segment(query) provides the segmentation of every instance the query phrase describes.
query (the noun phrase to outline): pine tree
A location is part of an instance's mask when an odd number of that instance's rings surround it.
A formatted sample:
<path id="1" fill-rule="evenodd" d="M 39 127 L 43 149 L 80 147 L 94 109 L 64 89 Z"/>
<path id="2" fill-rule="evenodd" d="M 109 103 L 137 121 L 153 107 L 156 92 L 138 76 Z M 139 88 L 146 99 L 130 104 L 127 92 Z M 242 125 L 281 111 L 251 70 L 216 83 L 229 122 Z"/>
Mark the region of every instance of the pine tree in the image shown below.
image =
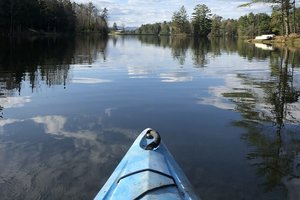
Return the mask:
<path id="1" fill-rule="evenodd" d="M 211 10 L 204 4 L 199 4 L 194 8 L 194 12 L 192 14 L 192 23 L 193 27 L 194 35 L 199 36 L 206 36 L 210 33 L 211 29 L 211 15 L 212 17 Z"/>
<path id="2" fill-rule="evenodd" d="M 290 0 L 253 0 L 249 3 L 247 3 L 240 5 L 240 7 L 251 6 L 252 4 L 259 3 L 271 3 L 273 7 L 276 9 L 276 5 L 275 8 L 274 5 L 274 4 L 278 5 L 277 7 L 277 11 L 281 12 L 281 16 L 283 24 L 283 28 L 286 36 L 288 36 L 290 33 L 290 10 L 294 7 L 295 1 L 290 2 Z"/>
<path id="3" fill-rule="evenodd" d="M 186 10 L 184 6 L 182 6 L 179 11 L 174 12 L 172 19 L 173 28 L 173 32 L 178 33 L 190 33 L 190 24 L 189 26 L 188 16 Z"/>

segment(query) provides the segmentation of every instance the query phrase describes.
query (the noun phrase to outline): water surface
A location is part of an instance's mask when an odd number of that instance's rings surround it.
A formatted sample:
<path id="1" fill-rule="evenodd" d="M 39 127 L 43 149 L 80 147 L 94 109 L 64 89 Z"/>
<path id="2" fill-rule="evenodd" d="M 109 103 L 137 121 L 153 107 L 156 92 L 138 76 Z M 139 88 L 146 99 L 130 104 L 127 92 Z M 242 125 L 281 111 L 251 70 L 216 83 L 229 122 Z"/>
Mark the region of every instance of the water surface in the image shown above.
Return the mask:
<path id="1" fill-rule="evenodd" d="M 245 43 L 232 39 L 217 39 L 213 40 L 142 36 L 144 37 L 114 37 L 108 38 L 88 37 L 40 38 L 1 40 L 0 47 L 0 84 L 1 88 L 0 101 L 0 199 L 92 199 L 105 182 L 136 137 L 144 128 L 151 127 L 159 131 L 168 147 L 190 180 L 197 194 L 204 199 L 297 199 L 300 171 L 300 53 L 297 49 L 265 47 Z"/>

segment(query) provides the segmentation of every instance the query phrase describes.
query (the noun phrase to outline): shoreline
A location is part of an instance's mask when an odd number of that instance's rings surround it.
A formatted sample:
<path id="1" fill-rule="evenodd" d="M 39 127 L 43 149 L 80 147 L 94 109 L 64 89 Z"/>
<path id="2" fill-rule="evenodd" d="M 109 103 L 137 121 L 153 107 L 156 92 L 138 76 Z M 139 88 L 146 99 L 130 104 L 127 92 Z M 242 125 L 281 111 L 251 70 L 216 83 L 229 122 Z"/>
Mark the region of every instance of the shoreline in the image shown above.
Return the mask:
<path id="1" fill-rule="evenodd" d="M 33 30 L 34 29 L 26 31 L 10 33 L 4 32 L 0 32 L 0 38 L 6 38 L 11 37 L 9 38 L 24 37 L 55 37 L 66 36 L 85 35 L 98 35 L 104 37 L 109 35 L 107 34 L 102 34 L 98 32 L 93 31 L 77 32 L 78 31 L 70 32 L 49 32 Z"/>
<path id="2" fill-rule="evenodd" d="M 270 45 L 274 45 L 276 47 L 291 47 L 295 48 L 300 49 L 300 35 L 295 34 L 291 34 L 289 37 L 283 36 L 276 36 L 272 39 L 268 40 L 263 40 L 251 39 L 247 39 L 246 42 L 251 43 L 258 43 Z"/>

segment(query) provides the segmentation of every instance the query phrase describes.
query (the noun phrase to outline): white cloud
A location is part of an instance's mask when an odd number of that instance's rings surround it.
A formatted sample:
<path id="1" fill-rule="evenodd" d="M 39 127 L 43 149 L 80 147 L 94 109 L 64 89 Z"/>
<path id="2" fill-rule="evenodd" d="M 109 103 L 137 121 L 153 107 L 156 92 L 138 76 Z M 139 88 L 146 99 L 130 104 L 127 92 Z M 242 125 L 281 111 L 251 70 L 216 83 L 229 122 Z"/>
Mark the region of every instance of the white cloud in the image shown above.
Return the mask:
<path id="1" fill-rule="evenodd" d="M 0 122 L 0 127 L 3 127 L 10 124 L 14 124 L 13 123 L 22 121 L 24 120 L 12 119 L 1 119 Z"/>
<path id="2" fill-rule="evenodd" d="M 13 108 L 25 106 L 23 105 L 32 101 L 31 100 L 30 96 L 20 96 L 18 97 L 1 97 L 0 100 L 0 105 L 5 108 Z"/>
<path id="3" fill-rule="evenodd" d="M 66 118 L 62 116 L 42 116 L 44 117 L 39 116 L 31 119 L 33 120 L 33 121 L 40 124 L 44 124 L 45 126 L 45 132 L 51 134 L 57 134 L 62 131 L 63 128 L 66 122 Z"/>
<path id="4" fill-rule="evenodd" d="M 223 79 L 224 83 L 218 86 L 213 86 L 209 88 L 209 97 L 200 98 L 197 103 L 204 105 L 209 105 L 213 106 L 217 108 L 228 110 L 233 110 L 236 108 L 237 104 L 242 102 L 246 104 L 251 104 L 253 110 L 257 112 L 263 119 L 272 119 L 276 120 L 274 114 L 274 105 L 273 105 L 266 101 L 267 95 L 263 88 L 255 85 L 255 80 L 264 80 L 268 81 L 271 80 L 270 73 L 268 66 L 264 63 L 258 64 L 257 62 L 253 62 L 256 66 L 241 65 L 238 69 L 236 67 L 234 73 L 226 73 L 228 74 L 220 73 L 223 69 L 212 67 L 206 69 L 209 69 L 204 72 L 210 76 L 217 77 Z M 296 102 L 294 103 L 289 103 L 285 105 L 286 112 L 286 116 L 284 118 L 285 122 L 291 124 L 300 124 L 300 102 Z M 252 96 L 247 97 L 235 96 L 235 95 L 227 97 L 224 96 L 225 93 L 230 94 L 247 93 Z M 294 88 L 300 85 L 297 81 L 299 71 L 295 71 L 294 74 L 295 79 L 294 84 Z M 222 67 L 227 67 L 227 70 L 230 69 L 230 63 L 224 63 Z M 245 74 L 247 77 L 240 77 L 236 74 Z M 244 82 L 251 81 L 254 85 Z M 215 63 L 211 64 L 217 66 Z"/>
<path id="5" fill-rule="evenodd" d="M 185 72 L 172 72 L 168 73 L 161 73 L 160 76 L 162 82 L 183 82 L 192 81 L 193 79 L 193 78 L 189 73 Z"/>
<path id="6" fill-rule="evenodd" d="M 197 0 L 185 0 L 181 1 L 173 0 L 130 0 L 126 1 L 122 0 L 116 0 L 98 1 L 96 0 L 92 2 L 99 8 L 107 7 L 109 11 L 109 21 L 111 25 L 114 21 L 119 25 L 123 24 L 127 26 L 140 26 L 141 24 L 159 22 L 165 21 L 170 21 L 172 16 L 173 12 L 179 9 L 183 5 L 185 6 L 190 16 L 193 11 L 194 7 L 198 4 L 206 4 L 211 10 L 213 14 L 219 15 L 225 18 L 237 18 L 250 12 L 258 13 L 261 12 L 271 12 L 270 5 L 258 3 L 253 5 L 249 7 L 238 8 L 238 6 L 249 1 L 243 1 L 239 0 L 229 1 L 221 0 L 211 1 L 205 0 L 200 2 Z M 75 0 L 76 2 L 81 3 L 87 3 L 91 0 Z"/>
<path id="7" fill-rule="evenodd" d="M 126 135 L 126 137 L 134 139 L 137 135 L 132 133 L 135 131 L 130 130 L 115 128 L 107 128 L 102 130 L 94 131 L 90 130 L 90 126 L 86 129 L 80 128 L 76 131 L 69 131 L 66 129 L 66 125 L 68 121 L 67 117 L 59 115 L 48 115 L 46 116 L 39 116 L 27 119 L 19 120 L 21 119 L 4 119 L 0 120 L 0 134 L 3 134 L 3 127 L 10 124 L 23 122 L 26 121 L 32 121 L 35 123 L 43 125 L 45 133 L 53 136 L 59 138 L 72 138 L 77 140 L 81 140 L 96 141 L 96 140 L 99 135 L 99 131 L 101 132 L 108 131 L 120 133 Z M 116 109 L 114 108 L 108 108 L 104 110 L 105 114 L 109 117 L 112 115 L 112 111 Z M 102 122 L 101 118 L 99 118 L 97 123 L 94 124 L 95 126 L 98 122 L 100 125 Z"/>
<path id="8" fill-rule="evenodd" d="M 78 78 L 73 78 L 72 81 L 72 83 L 90 84 L 94 84 L 105 83 L 111 82 L 111 80 L 100 79 L 96 78 L 92 78 L 76 77 Z"/>
<path id="9" fill-rule="evenodd" d="M 66 117 L 61 116 L 57 115 L 52 115 L 54 116 L 39 116 L 31 119 L 36 123 L 44 125 L 46 134 L 50 134 L 55 136 L 66 137 L 70 137 L 79 139 L 83 139 L 94 140 L 97 138 L 97 134 L 94 132 L 87 130 L 80 130 L 76 132 L 74 132 L 66 131 L 64 128 L 67 121 Z"/>
<path id="10" fill-rule="evenodd" d="M 230 89 L 225 86 L 219 86 L 217 87 L 210 87 L 209 89 L 210 97 L 206 97 L 202 98 L 197 101 L 198 104 L 206 105 L 210 105 L 215 107 L 218 108 L 226 110 L 234 110 L 235 106 L 232 102 L 230 102 L 224 98 L 222 94 L 228 92 L 229 92 Z"/>
<path id="11" fill-rule="evenodd" d="M 111 117 L 113 109 L 114 110 L 116 109 L 114 108 L 106 108 L 104 112 L 105 112 L 105 114 L 109 117 Z"/>
<path id="12" fill-rule="evenodd" d="M 128 74 L 130 78 L 147 78 L 149 74 L 150 74 L 152 69 L 146 67 L 140 66 L 130 66 L 126 69 L 128 70 Z"/>
<path id="13" fill-rule="evenodd" d="M 88 126 L 85 130 L 80 124 L 73 124 L 72 127 L 73 132 L 66 130 L 69 118 L 63 116 L 55 115 L 53 116 L 39 116 L 28 120 L 32 120 L 37 123 L 44 126 L 46 132 L 56 138 L 69 138 L 68 141 L 59 141 L 51 143 L 48 138 L 38 137 L 38 142 L 32 141 L 32 137 L 11 137 L 8 141 L 0 143 L 0 159 L 1 175 L 0 182 L 2 190 L 8 189 L 14 192 L 14 197 L 18 199 L 36 199 L 40 198 L 41 194 L 47 194 L 50 186 L 54 195 L 50 196 L 55 199 L 59 199 L 63 196 L 75 196 L 88 190 L 88 184 L 79 184 L 83 182 L 87 183 L 104 184 L 106 179 L 105 174 L 99 173 L 99 169 L 114 169 L 113 165 L 119 161 L 120 157 L 128 148 L 131 142 L 136 137 L 138 132 L 134 130 L 117 128 L 107 128 L 103 129 L 101 122 L 96 118 L 94 123 L 93 132 Z M 62 184 L 54 184 L 66 171 L 69 175 L 63 178 L 66 183 L 78 183 L 66 194 Z M 117 140 L 111 140 L 107 141 L 107 134 L 111 135 L 115 133 Z M 73 146 L 64 146 L 73 140 Z M 24 191 L 33 191 L 25 195 Z M 117 139 L 122 137 L 122 143 Z M 19 134 L 24 136 L 24 133 Z M 85 198 L 83 194 L 82 198 Z"/>

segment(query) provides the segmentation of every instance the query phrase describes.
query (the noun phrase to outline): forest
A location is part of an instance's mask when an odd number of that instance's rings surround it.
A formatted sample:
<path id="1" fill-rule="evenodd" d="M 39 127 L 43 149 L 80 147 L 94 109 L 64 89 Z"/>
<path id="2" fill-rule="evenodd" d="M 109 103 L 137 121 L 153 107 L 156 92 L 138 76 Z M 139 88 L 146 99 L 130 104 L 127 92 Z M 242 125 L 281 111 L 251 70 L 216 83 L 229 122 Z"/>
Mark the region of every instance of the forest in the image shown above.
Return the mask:
<path id="1" fill-rule="evenodd" d="M 300 33 L 300 8 L 296 8 L 296 3 L 285 0 L 286 1 L 267 1 L 273 3 L 271 16 L 265 13 L 260 13 L 256 14 L 252 13 L 242 16 L 238 19 L 225 19 L 221 16 L 212 13 L 210 9 L 204 4 L 199 4 L 195 6 L 193 13 L 189 16 L 184 6 L 182 6 L 179 10 L 174 12 L 171 21 L 151 24 L 144 24 L 132 33 L 139 34 L 166 35 L 179 35 L 210 36 L 216 37 L 223 36 L 253 36 L 273 33 L 277 35 L 283 35 L 288 36 L 292 33 Z M 253 1 L 246 4 L 240 5 L 241 8 L 261 1 Z"/>
<path id="2" fill-rule="evenodd" d="M 107 22 L 108 14 L 108 10 L 105 8 L 102 10 L 97 9 L 93 3 L 81 4 L 74 3 L 69 0 L 0 0 L 0 35 L 13 35 L 23 33 L 63 33 L 86 32 L 97 32 L 104 35 L 108 34 L 108 26 Z"/>
<path id="3" fill-rule="evenodd" d="M 252 13 L 242 16 L 238 19 L 227 19 L 212 13 L 210 9 L 204 4 L 197 4 L 192 12 L 189 16 L 184 6 L 174 12 L 171 20 L 167 21 L 150 24 L 145 24 L 133 31 L 127 31 L 127 34 L 175 35 L 193 35 L 197 37 L 209 36 L 213 37 L 230 36 L 253 36 L 273 33 L 277 35 L 283 35 L 287 36 L 292 33 L 300 33 L 300 8 L 296 7 L 295 0 L 271 0 L 265 1 L 253 0 L 248 3 L 240 5 L 240 7 L 248 6 L 259 2 L 272 3 L 264 6 L 272 6 L 272 13 L 269 15 L 265 13 L 260 13 L 256 14 Z M 91 2 L 84 4 L 80 4 L 67 0 L 0 0 L 0 35 L 17 35 L 21 33 L 39 34 L 58 33 L 79 33 L 95 32 L 103 35 L 107 35 L 109 31 L 108 24 L 108 9 L 99 9 Z M 115 22 L 111 31 L 116 31 L 118 27 Z"/>

